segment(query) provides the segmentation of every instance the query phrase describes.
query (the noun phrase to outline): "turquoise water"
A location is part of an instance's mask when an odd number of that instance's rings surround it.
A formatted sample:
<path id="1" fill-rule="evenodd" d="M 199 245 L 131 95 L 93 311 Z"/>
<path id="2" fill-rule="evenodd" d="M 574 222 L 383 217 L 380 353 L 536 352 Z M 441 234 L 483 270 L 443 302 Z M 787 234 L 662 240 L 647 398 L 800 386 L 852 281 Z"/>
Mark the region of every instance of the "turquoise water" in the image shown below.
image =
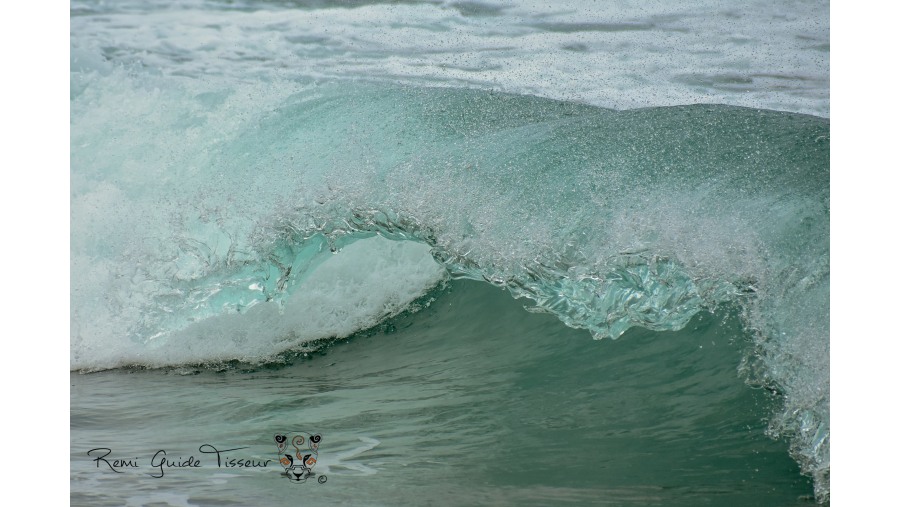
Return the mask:
<path id="1" fill-rule="evenodd" d="M 813 14 L 814 1 L 719 10 L 705 4 L 600 7 L 422 2 L 352 4 L 203 2 L 169 3 L 71 3 L 71 492 L 75 505 L 255 505 L 300 495 L 307 504 L 425 504 L 796 505 L 828 501 L 830 472 L 829 329 L 830 224 L 827 15 Z M 199 445 L 235 448 L 236 458 L 279 459 L 274 434 L 322 435 L 313 481 L 292 485 L 278 463 L 246 469 L 214 467 Z M 152 457 L 161 448 L 172 458 L 200 457 L 201 468 L 174 467 L 154 479 Z M 87 452 L 98 447 L 141 465 L 115 472 Z M 660 37 L 681 40 L 683 51 L 658 57 Z M 779 51 L 765 59 L 753 50 L 764 39 Z"/>
<path id="2" fill-rule="evenodd" d="M 198 368 L 72 374 L 72 500 L 77 505 L 119 505 L 165 499 L 173 505 L 257 505 L 299 498 L 304 504 L 423 505 L 812 505 L 812 485 L 788 456 L 786 442 L 767 439 L 762 419 L 779 403 L 770 391 L 749 389 L 734 373 L 747 341 L 734 314 L 697 314 L 683 331 L 659 333 L 634 328 L 617 341 L 593 342 L 587 332 L 570 329 L 551 316 L 530 314 L 494 287 L 464 280 L 436 293 L 431 306 L 284 366 L 251 368 L 238 366 L 220 371 Z M 246 471 L 210 468 L 166 470 L 160 479 L 150 478 L 150 457 L 161 448 L 171 456 L 201 456 L 197 449 L 206 442 L 219 448 L 250 447 L 233 455 L 271 457 L 277 453 L 270 433 L 290 422 L 322 433 L 316 472 L 328 482 L 291 485 L 276 466 Z M 138 456 L 141 468 L 118 475 L 96 468 L 83 451 L 98 447 L 112 448 L 115 456 Z"/>

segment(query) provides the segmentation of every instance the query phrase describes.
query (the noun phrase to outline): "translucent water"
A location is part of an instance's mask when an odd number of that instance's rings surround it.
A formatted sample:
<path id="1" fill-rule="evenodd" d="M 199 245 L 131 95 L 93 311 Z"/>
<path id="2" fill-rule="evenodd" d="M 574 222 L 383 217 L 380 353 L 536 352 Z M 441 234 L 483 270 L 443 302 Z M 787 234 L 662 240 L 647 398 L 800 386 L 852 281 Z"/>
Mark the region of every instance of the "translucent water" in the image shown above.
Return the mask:
<path id="1" fill-rule="evenodd" d="M 346 476 L 344 484 L 312 485 L 323 503 L 387 504 L 402 486 L 399 503 L 505 503 L 719 504 L 768 505 L 829 499 L 829 125 L 828 116 L 828 9 L 803 1 L 773 8 L 754 4 L 724 10 L 715 5 L 548 6 L 463 3 L 389 3 L 72 2 L 71 157 L 72 370 L 126 369 L 72 377 L 72 503 L 222 503 L 280 496 L 266 470 L 221 476 L 200 469 L 149 481 L 141 473 L 101 475 L 85 453 L 105 439 L 142 455 L 163 445 L 192 453 L 205 435 L 259 448 L 277 428 L 317 426 L 344 453 L 370 446 L 345 467 L 323 452 L 321 469 Z"/>

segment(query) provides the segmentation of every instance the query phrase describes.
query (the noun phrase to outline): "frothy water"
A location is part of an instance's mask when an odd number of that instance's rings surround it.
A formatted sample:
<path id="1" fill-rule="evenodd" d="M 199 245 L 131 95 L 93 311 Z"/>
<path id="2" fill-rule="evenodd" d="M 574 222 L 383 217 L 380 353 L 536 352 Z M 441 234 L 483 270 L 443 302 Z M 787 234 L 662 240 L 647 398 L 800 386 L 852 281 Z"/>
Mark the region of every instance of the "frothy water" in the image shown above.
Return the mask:
<path id="1" fill-rule="evenodd" d="M 468 87 L 582 102 L 618 109 L 708 102 L 829 116 L 829 3 L 820 1 L 755 1 L 725 4 L 712 0 L 683 2 L 629 1 L 603 2 L 581 1 L 343 1 L 210 1 L 147 2 L 129 0 L 117 2 L 71 2 L 73 45 L 100 51 L 105 58 L 165 75 L 207 79 L 220 77 L 244 82 L 256 79 L 362 79 L 430 86 Z"/>
<path id="2" fill-rule="evenodd" d="M 764 412 L 770 436 L 785 437 L 803 472 L 813 477 L 818 500 L 827 502 L 829 465 L 829 121 L 820 117 L 735 106 L 746 105 L 828 115 L 827 15 L 804 3 L 791 4 L 780 14 L 751 5 L 715 15 L 736 25 L 714 23 L 701 5 L 676 9 L 661 7 L 568 12 L 562 7 L 461 3 L 327 5 L 318 3 L 159 3 L 72 3 L 71 158 L 72 369 L 88 371 L 129 366 L 165 367 L 286 364 L 334 339 L 352 336 L 447 297 L 441 288 L 449 278 L 473 278 L 502 288 L 533 312 L 549 313 L 568 326 L 599 338 L 618 338 L 631 329 L 656 330 L 653 340 L 686 339 L 689 323 L 703 315 L 736 313 L 740 326 L 715 324 L 737 335 L 739 354 L 724 358 L 734 377 L 778 395 Z M 498 357 L 516 361 L 507 320 L 491 334 L 465 330 L 461 320 L 444 319 L 443 336 L 464 334 L 498 342 Z M 647 66 L 640 86 L 622 74 L 638 61 Z M 712 62 L 720 74 L 711 77 L 691 67 Z M 785 21 L 764 34 L 759 26 L 779 15 Z M 663 39 L 684 49 L 674 54 L 654 44 Z M 777 67 L 792 67 L 797 74 L 772 78 Z M 670 106 L 619 111 L 597 107 Z M 288 366 L 283 375 L 297 380 L 304 374 Z M 757 40 L 765 35 L 770 44 L 760 56 Z M 576 503 L 587 478 L 570 490 Z M 458 431 L 493 431 L 490 423 Z M 486 325 L 491 313 L 467 318 Z M 715 55 L 700 52 L 719 41 Z M 734 26 L 753 34 L 741 40 Z M 679 105 L 699 101 L 731 105 Z M 590 411 L 591 399 L 574 405 Z"/>

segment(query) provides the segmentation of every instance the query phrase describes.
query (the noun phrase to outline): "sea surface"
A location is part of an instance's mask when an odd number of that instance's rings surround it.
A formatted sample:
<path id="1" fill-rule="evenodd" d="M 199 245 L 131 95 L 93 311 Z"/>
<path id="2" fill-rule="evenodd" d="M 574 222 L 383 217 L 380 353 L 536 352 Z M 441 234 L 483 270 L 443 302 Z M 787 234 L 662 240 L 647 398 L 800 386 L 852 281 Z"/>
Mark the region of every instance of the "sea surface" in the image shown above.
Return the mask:
<path id="1" fill-rule="evenodd" d="M 829 4 L 821 1 L 747 2 L 201 1 L 71 1 L 70 69 L 71 189 L 70 491 L 72 505 L 684 505 L 772 506 L 828 504 L 830 487 L 829 316 Z"/>

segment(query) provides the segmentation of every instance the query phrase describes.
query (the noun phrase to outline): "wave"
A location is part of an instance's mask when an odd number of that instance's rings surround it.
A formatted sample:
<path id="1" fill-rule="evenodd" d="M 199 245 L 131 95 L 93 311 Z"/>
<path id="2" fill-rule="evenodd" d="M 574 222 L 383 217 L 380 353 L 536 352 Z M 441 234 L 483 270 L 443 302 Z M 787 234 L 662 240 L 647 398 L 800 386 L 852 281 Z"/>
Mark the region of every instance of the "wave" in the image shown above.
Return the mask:
<path id="1" fill-rule="evenodd" d="M 781 391 L 785 407 L 772 419 L 770 433 L 790 437 L 792 454 L 816 480 L 817 496 L 827 500 L 829 465 L 829 120 L 811 116 L 727 106 L 699 105 L 617 111 L 539 98 L 451 88 L 420 88 L 348 82 L 305 86 L 277 81 L 224 85 L 132 74 L 87 57 L 72 75 L 71 368 L 93 370 L 131 365 L 160 366 L 228 361 L 267 362 L 319 339 L 348 336 L 405 310 L 448 276 L 484 280 L 528 301 L 530 310 L 554 314 L 571 327 L 587 329 L 597 338 L 616 338 L 633 325 L 658 330 L 679 330 L 698 312 L 736 303 L 756 346 L 741 368 L 748 381 Z"/>

